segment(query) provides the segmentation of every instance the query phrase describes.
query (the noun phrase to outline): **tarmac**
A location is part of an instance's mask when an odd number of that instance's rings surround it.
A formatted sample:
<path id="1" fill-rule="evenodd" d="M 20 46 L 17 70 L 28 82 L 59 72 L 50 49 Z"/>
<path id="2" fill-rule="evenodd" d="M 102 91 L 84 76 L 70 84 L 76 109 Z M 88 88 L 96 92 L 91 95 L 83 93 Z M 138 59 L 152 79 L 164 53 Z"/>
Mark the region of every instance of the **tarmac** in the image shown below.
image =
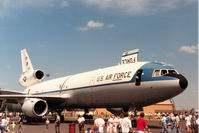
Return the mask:
<path id="1" fill-rule="evenodd" d="M 49 129 L 47 130 L 46 131 L 46 127 L 44 123 L 39 123 L 41 124 L 35 123 L 36 124 L 32 123 L 33 124 L 24 124 L 23 126 L 24 130 L 22 131 L 16 132 L 19 133 L 21 132 L 26 133 L 55 133 L 55 128 L 54 123 L 50 123 L 49 125 Z M 155 120 L 150 120 L 152 121 L 147 121 L 147 123 L 152 133 L 160 133 L 161 131 L 161 125 L 159 121 Z M 72 123 L 67 123 L 68 122 L 64 123 L 61 123 L 60 128 L 60 133 L 69 133 L 69 125 Z M 183 133 L 187 133 L 185 126 L 185 122 L 180 122 L 181 132 Z M 93 128 L 93 124 L 85 124 L 85 128 L 86 130 L 89 126 L 92 130 Z M 75 133 L 79 133 L 78 124 L 75 124 Z M 137 129 L 134 126 L 133 130 Z M 105 131 L 104 133 L 106 133 Z"/>

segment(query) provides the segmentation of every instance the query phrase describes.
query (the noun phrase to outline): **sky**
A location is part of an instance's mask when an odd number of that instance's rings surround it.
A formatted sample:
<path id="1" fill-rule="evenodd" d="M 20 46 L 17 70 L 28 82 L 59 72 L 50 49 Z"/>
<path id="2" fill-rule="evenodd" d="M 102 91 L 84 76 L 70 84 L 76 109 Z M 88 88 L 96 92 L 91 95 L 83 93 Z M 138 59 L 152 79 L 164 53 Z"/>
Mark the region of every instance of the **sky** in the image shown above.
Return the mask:
<path id="1" fill-rule="evenodd" d="M 140 49 L 139 57 L 139 61 L 152 61 L 165 62 L 174 65 L 175 69 L 186 77 L 189 83 L 188 88 L 182 93 L 174 98 L 175 104 L 177 109 L 185 109 L 198 108 L 198 0 L 104 0 L 19 0 L 15 1 L 11 0 L 0 0 L 0 88 L 21 91 L 25 89 L 18 84 L 18 80 L 22 72 L 21 67 L 21 63 L 20 50 L 27 48 L 33 65 L 35 69 L 41 69 L 45 72 L 51 74 L 45 80 L 78 73 L 116 65 L 120 62 L 121 56 L 123 52 L 135 49 Z"/>

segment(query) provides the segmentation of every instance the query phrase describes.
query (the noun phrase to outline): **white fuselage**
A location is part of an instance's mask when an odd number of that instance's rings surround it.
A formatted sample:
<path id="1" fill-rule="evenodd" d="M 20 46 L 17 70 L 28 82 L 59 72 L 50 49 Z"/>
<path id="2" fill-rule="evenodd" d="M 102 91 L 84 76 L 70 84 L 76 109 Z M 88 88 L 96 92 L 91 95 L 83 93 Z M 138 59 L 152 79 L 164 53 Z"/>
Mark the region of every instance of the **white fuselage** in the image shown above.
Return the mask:
<path id="1" fill-rule="evenodd" d="M 148 105 L 168 99 L 173 97 L 183 91 L 179 86 L 179 79 L 167 80 L 168 79 L 162 80 L 149 80 L 141 81 L 141 85 L 137 86 L 135 84 L 134 78 L 138 70 L 142 67 L 149 62 L 139 62 L 130 64 L 123 65 L 119 65 L 115 66 L 83 73 L 73 75 L 46 81 L 29 87 L 24 91 L 28 94 L 37 95 L 57 95 L 61 97 L 68 97 L 60 103 L 54 106 L 61 106 L 73 108 L 84 108 L 107 107 L 105 108 L 112 107 L 142 107 Z M 142 77 L 147 76 L 147 74 L 147 70 L 142 73 Z M 153 75 L 148 75 L 150 78 Z"/>

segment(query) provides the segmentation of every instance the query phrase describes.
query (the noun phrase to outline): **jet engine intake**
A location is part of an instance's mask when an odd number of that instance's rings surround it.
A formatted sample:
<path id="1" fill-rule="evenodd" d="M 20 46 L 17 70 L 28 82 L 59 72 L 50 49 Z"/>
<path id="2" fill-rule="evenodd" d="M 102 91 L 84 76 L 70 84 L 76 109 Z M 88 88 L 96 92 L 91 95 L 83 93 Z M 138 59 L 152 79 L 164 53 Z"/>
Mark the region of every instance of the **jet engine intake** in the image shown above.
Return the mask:
<path id="1" fill-rule="evenodd" d="M 19 84 L 22 86 L 27 87 L 37 83 L 43 81 L 43 80 L 45 76 L 44 72 L 41 70 L 33 70 L 35 71 L 26 72 L 22 74 L 19 80 Z"/>
<path id="2" fill-rule="evenodd" d="M 22 106 L 22 110 L 25 114 L 26 115 L 30 117 L 40 117 L 44 115 L 45 115 L 48 110 L 48 105 L 46 101 L 41 99 L 33 98 L 28 98 L 30 99 L 26 99 Z"/>

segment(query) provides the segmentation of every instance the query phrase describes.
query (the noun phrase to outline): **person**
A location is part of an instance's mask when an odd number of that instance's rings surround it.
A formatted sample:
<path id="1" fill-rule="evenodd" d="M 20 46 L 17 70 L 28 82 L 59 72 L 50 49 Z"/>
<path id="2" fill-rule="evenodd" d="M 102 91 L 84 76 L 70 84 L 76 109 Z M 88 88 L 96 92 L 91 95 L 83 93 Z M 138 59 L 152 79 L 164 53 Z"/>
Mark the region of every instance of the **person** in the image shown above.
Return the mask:
<path id="1" fill-rule="evenodd" d="M 100 114 L 96 120 L 95 118 L 94 125 L 94 132 L 97 133 L 103 133 L 104 131 L 105 123 L 104 118 L 103 120 Z"/>
<path id="2" fill-rule="evenodd" d="M 176 133 L 181 133 L 179 124 L 180 120 L 179 116 L 177 115 L 179 114 L 174 114 L 175 117 L 174 117 L 173 121 L 174 125 L 173 129 L 173 133 L 178 132 Z"/>
<path id="3" fill-rule="evenodd" d="M 8 123 L 7 122 L 5 116 L 3 116 L 1 122 L 1 126 L 0 127 L 1 133 L 5 133 L 4 132 Z"/>
<path id="4" fill-rule="evenodd" d="M 120 124 L 123 118 L 124 118 L 124 114 L 122 112 L 119 117 L 118 132 L 121 133 L 122 132 L 121 125 Z"/>
<path id="5" fill-rule="evenodd" d="M 150 129 L 148 127 L 146 122 L 144 118 L 145 114 L 144 113 L 140 113 L 140 118 L 138 118 L 136 122 L 137 122 L 137 126 L 136 131 L 138 133 L 144 133 L 144 129 L 145 129 L 149 132 L 147 133 L 150 133 Z"/>
<path id="6" fill-rule="evenodd" d="M 118 133 L 118 128 L 120 121 L 117 115 L 115 114 L 113 118 L 113 133 Z"/>
<path id="7" fill-rule="evenodd" d="M 113 131 L 113 115 L 110 115 L 112 116 L 108 119 L 107 126 L 107 133 L 112 133 Z"/>
<path id="8" fill-rule="evenodd" d="M 165 131 L 168 133 L 168 131 L 166 123 L 166 118 L 164 113 L 163 112 L 161 121 L 162 125 L 162 131 L 161 132 L 163 133 Z"/>
<path id="9" fill-rule="evenodd" d="M 128 113 L 126 111 L 124 114 L 124 118 L 120 121 L 121 129 L 122 129 L 122 133 L 129 133 L 129 131 L 133 132 L 133 130 L 132 126 L 131 121 L 128 117 Z"/>
<path id="10" fill-rule="evenodd" d="M 198 133 L 199 131 L 199 115 L 196 115 L 196 129 L 195 133 Z"/>
<path id="11" fill-rule="evenodd" d="M 6 132 L 10 132 L 9 126 L 10 122 L 10 118 L 7 114 L 6 119 L 7 123 L 6 128 L 5 127 Z"/>
<path id="12" fill-rule="evenodd" d="M 47 116 L 46 120 L 45 124 L 46 122 L 46 129 L 48 132 L 48 126 L 50 122 L 48 118 Z"/>
<path id="13" fill-rule="evenodd" d="M 86 133 L 91 133 L 92 132 L 90 127 L 89 126 L 85 132 Z"/>
<path id="14" fill-rule="evenodd" d="M 16 122 L 12 122 L 12 132 L 14 132 L 16 124 L 14 123 Z"/>
<path id="15" fill-rule="evenodd" d="M 172 114 L 167 113 L 166 116 L 167 114 L 166 119 L 166 123 L 168 131 L 169 132 L 171 132 L 172 120 L 170 115 Z"/>
<path id="16" fill-rule="evenodd" d="M 191 119 L 189 115 L 187 113 L 185 119 L 186 123 L 186 127 L 188 132 L 189 133 L 193 132 L 191 130 Z"/>
<path id="17" fill-rule="evenodd" d="M 60 117 L 58 113 L 56 113 L 55 127 L 55 131 L 56 133 L 60 133 Z"/>
<path id="18" fill-rule="evenodd" d="M 21 131 L 19 130 L 23 131 L 23 126 L 22 128 L 23 120 L 23 116 L 21 115 L 19 115 L 19 119 L 18 123 L 19 121 L 18 131 Z"/>
<path id="19" fill-rule="evenodd" d="M 194 114 L 194 112 L 191 117 L 191 127 L 192 133 L 195 133 L 196 129 L 196 118 Z"/>
<path id="20" fill-rule="evenodd" d="M 80 116 L 77 121 L 78 121 L 79 127 L 79 132 L 82 133 L 84 131 L 84 127 L 85 119 L 83 116 L 83 114 L 80 114 Z"/>

